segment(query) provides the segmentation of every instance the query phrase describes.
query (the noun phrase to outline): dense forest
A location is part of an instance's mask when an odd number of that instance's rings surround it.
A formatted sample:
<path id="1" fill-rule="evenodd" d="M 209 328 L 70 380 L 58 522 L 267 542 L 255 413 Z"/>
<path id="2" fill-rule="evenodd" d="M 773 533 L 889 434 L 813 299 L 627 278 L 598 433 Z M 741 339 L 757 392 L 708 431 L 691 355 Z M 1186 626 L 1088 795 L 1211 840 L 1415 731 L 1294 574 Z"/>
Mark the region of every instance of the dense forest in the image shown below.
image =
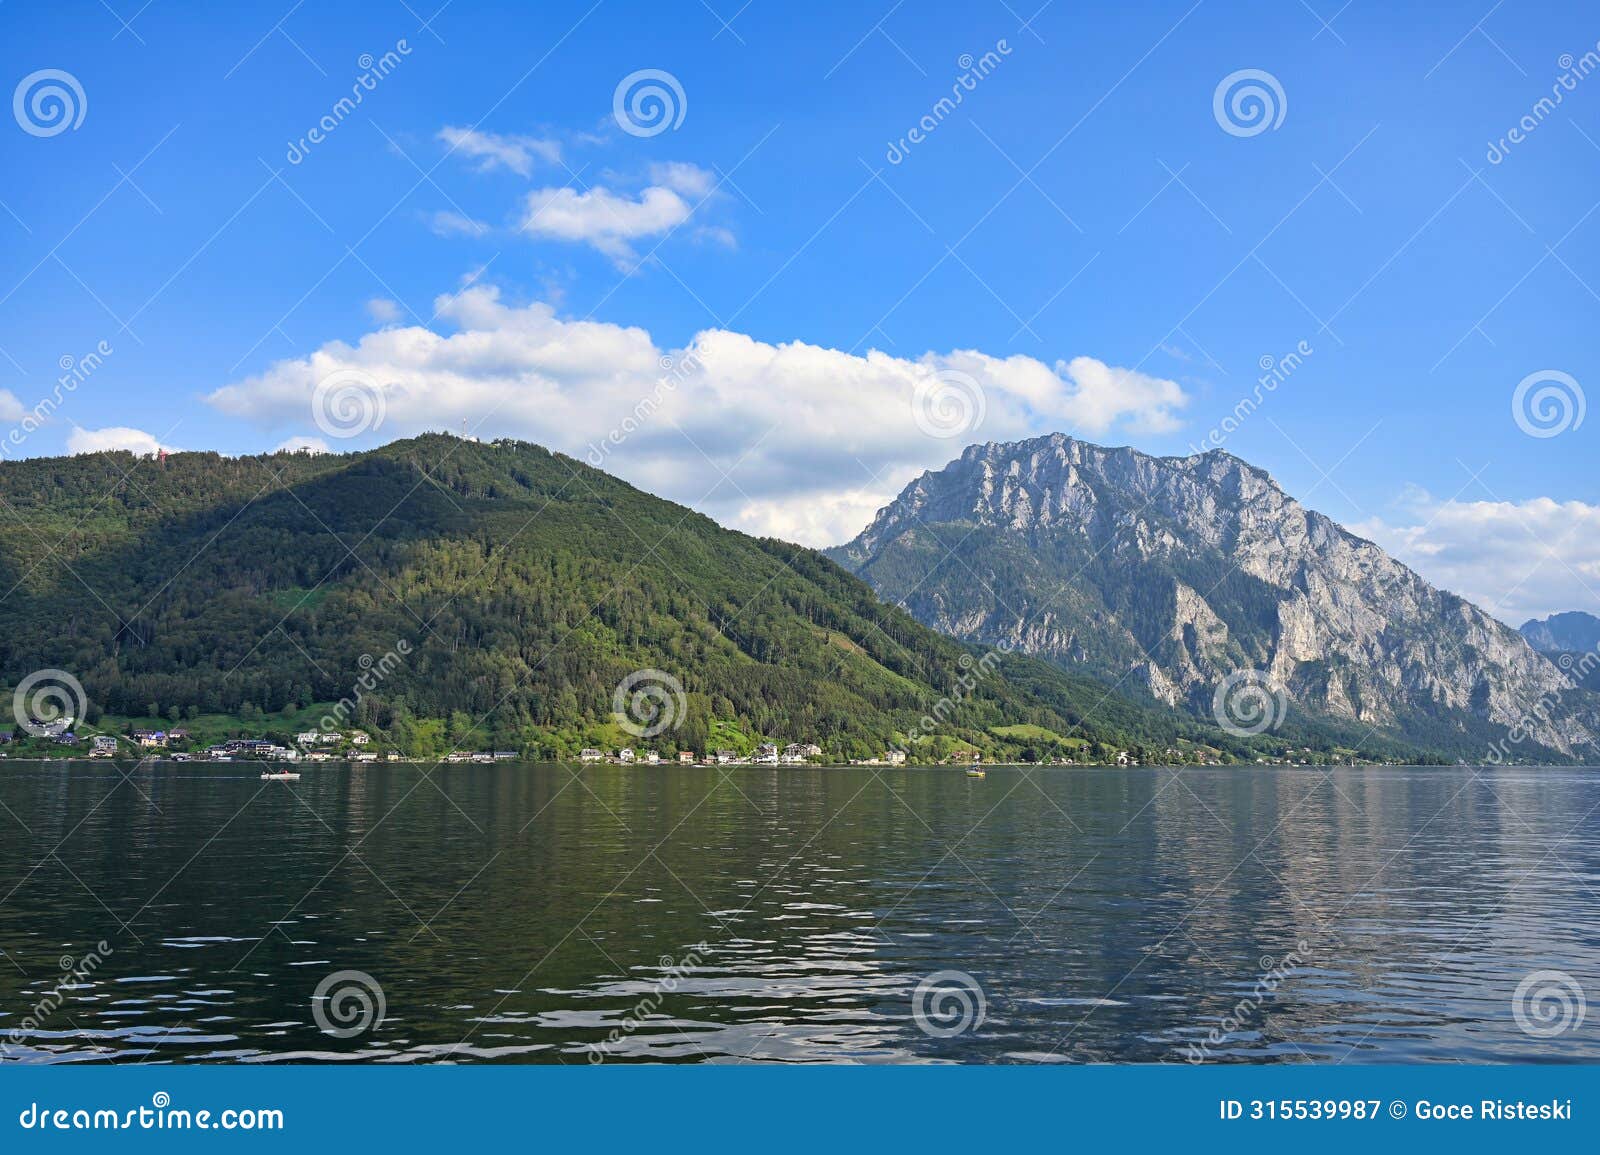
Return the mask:
<path id="1" fill-rule="evenodd" d="M 350 721 L 404 751 L 435 755 L 457 748 L 503 748 L 534 756 L 571 756 L 583 745 L 628 742 L 613 713 L 613 692 L 634 670 L 660 669 L 682 686 L 681 708 L 660 749 L 747 748 L 756 741 L 820 743 L 829 758 L 874 757 L 895 746 L 927 762 L 975 749 L 992 758 L 1155 756 L 1178 745 L 1246 759 L 1304 741 L 1330 751 L 1334 739 L 1289 725 L 1276 737 L 1236 740 L 1191 718 L 1109 692 L 1105 685 L 1017 655 L 990 655 L 932 632 L 816 551 L 739 534 L 576 461 L 523 442 L 481 443 L 436 433 L 349 455 L 286 453 L 239 457 L 183 452 L 159 460 L 118 452 L 0 464 L 0 677 L 10 686 L 42 667 L 66 670 L 85 687 L 88 722 L 226 717 L 239 733 L 274 734 L 343 699 Z M 1417 751 L 1385 746 L 1367 754 L 1403 756 Z"/>

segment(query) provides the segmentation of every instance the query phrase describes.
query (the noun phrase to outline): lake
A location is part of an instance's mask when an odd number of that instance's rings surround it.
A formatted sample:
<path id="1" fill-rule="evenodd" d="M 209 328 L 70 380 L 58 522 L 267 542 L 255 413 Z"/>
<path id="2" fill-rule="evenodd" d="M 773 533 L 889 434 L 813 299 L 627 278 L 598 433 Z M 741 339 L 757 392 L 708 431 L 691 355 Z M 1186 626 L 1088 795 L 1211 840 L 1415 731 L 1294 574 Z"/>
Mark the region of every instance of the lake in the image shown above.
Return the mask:
<path id="1" fill-rule="evenodd" d="M 742 1062 L 1600 1062 L 1600 1011 L 1580 1002 L 1600 989 L 1600 773 L 1592 769 L 992 769 L 983 781 L 945 769 L 490 766 L 306 768 L 301 782 L 261 782 L 250 764 L 127 766 L 0 763 L 0 1059 L 14 1061 Z"/>

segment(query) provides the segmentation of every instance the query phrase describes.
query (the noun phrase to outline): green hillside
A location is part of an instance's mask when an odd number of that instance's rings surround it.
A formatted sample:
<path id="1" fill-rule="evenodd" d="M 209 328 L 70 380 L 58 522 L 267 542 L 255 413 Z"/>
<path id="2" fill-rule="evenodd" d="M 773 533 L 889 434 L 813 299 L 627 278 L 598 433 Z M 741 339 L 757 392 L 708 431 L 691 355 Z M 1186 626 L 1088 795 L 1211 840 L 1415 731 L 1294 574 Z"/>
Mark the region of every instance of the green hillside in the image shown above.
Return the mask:
<path id="1" fill-rule="evenodd" d="M 239 457 L 183 452 L 160 462 L 118 453 L 0 463 L 0 589 L 0 675 L 10 687 L 38 668 L 65 669 L 85 686 L 89 723 L 199 719 L 214 737 L 218 718 L 236 720 L 239 734 L 292 734 L 340 699 L 350 703 L 349 725 L 367 728 L 387 746 L 421 754 L 496 747 L 535 756 L 570 756 L 586 745 L 704 750 L 719 745 L 816 741 L 830 758 L 873 757 L 896 745 L 927 761 L 974 748 L 995 759 L 1157 751 L 1203 739 L 1244 758 L 1273 748 L 1227 738 L 1171 711 L 1131 703 L 1098 683 L 1013 654 L 999 661 L 923 627 L 818 552 L 742 534 L 535 445 L 428 435 L 360 454 Z M 639 669 L 658 669 L 682 687 L 672 727 L 652 738 L 631 738 L 612 713 L 616 686 Z"/>

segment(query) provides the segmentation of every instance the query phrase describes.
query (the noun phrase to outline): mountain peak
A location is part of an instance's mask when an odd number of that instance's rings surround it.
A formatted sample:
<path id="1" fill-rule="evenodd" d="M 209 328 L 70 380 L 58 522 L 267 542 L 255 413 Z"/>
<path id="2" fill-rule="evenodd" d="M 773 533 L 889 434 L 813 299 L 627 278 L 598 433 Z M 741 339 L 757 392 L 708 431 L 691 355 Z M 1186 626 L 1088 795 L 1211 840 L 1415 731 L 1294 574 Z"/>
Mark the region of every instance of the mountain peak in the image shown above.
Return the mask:
<path id="1" fill-rule="evenodd" d="M 1543 619 L 1534 619 L 1524 623 L 1518 630 L 1536 650 L 1547 653 L 1576 653 L 1600 649 L 1600 617 L 1581 611 L 1569 611 L 1552 614 Z"/>
<path id="2" fill-rule="evenodd" d="M 854 541 L 829 552 L 930 626 L 974 643 L 1008 644 L 1121 685 L 1129 681 L 1168 703 L 1207 711 L 1218 684 L 1239 671 L 1255 671 L 1281 689 L 1304 711 L 1370 730 L 1452 732 L 1484 751 L 1492 736 L 1531 717 L 1534 742 L 1565 754 L 1600 748 L 1600 711 L 1593 700 L 1539 723 L 1540 710 L 1574 689 L 1571 679 L 1514 632 L 1468 602 L 1435 588 L 1373 544 L 1299 504 L 1267 472 L 1220 450 L 1183 457 L 1154 457 L 1129 447 L 1108 448 L 1056 433 L 1020 441 L 969 446 L 955 461 L 912 482 Z"/>

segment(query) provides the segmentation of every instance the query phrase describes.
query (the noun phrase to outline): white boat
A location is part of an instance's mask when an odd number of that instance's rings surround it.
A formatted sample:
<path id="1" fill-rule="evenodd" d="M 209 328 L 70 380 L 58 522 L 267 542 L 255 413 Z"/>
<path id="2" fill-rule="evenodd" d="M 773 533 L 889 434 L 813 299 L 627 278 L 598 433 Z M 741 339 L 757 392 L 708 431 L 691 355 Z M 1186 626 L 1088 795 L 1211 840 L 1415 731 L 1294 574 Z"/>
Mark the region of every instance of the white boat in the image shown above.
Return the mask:
<path id="1" fill-rule="evenodd" d="M 299 780 L 301 777 L 300 773 L 292 771 L 264 771 L 260 776 L 261 780 L 275 780 L 284 781 Z"/>

